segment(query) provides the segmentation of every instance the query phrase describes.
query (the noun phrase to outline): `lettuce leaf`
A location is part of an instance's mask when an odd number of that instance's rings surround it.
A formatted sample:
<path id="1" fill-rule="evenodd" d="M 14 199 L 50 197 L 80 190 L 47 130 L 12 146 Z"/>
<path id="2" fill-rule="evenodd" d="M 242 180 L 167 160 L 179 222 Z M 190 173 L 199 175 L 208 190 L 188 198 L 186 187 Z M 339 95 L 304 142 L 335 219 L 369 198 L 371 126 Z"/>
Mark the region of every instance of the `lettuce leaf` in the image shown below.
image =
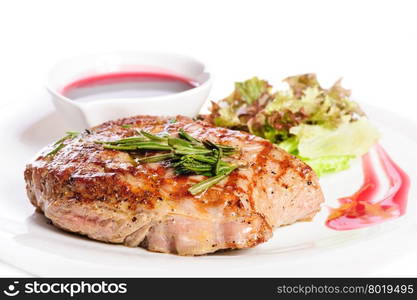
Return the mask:
<path id="1" fill-rule="evenodd" d="M 289 153 L 294 155 L 298 155 L 299 154 L 298 147 L 299 142 L 296 136 L 293 136 L 285 140 L 278 144 L 279 147 L 283 149 Z"/>
<path id="2" fill-rule="evenodd" d="M 298 157 L 310 166 L 315 171 L 318 176 L 322 176 L 328 174 L 348 169 L 350 166 L 350 161 L 356 157 L 354 154 L 357 150 L 351 148 L 346 150 L 352 154 L 339 155 L 338 151 L 328 151 L 326 154 L 326 149 L 322 149 L 319 155 L 315 157 L 304 157 L 308 155 L 308 151 L 314 149 L 308 149 L 309 143 L 312 139 L 318 140 L 323 139 L 324 144 L 326 141 L 326 136 L 327 132 L 333 133 L 335 130 L 326 129 L 319 126 L 309 125 L 304 125 L 309 129 L 303 128 L 302 135 L 298 136 L 294 135 L 278 144 L 278 146 L 290 153 Z M 342 130 L 338 132 L 342 135 L 339 136 L 342 140 L 344 132 Z M 300 143 L 302 143 L 302 151 L 300 151 Z M 366 146 L 362 145 L 363 149 L 366 149 Z M 326 135 L 322 133 L 326 131 Z"/>
<path id="3" fill-rule="evenodd" d="M 319 177 L 330 173 L 339 172 L 348 169 L 350 166 L 350 161 L 356 157 L 347 155 L 345 156 L 325 156 L 311 159 L 307 158 L 300 158 L 311 167 Z"/>
<path id="4" fill-rule="evenodd" d="M 314 74 L 307 74 L 303 75 L 290 77 L 285 80 L 290 85 L 290 91 L 280 91 L 275 94 L 275 98 L 265 107 L 265 113 L 272 116 L 278 112 L 282 118 L 278 119 L 276 118 L 271 123 L 271 118 L 267 118 L 271 125 L 275 127 L 281 127 L 290 128 L 302 124 L 309 124 L 322 125 L 331 128 L 335 128 L 343 123 L 353 121 L 359 117 L 364 116 L 357 103 L 349 99 L 350 91 L 341 87 L 341 80 L 337 81 L 330 89 L 326 90 L 320 86 Z M 287 117 L 292 115 L 292 118 Z"/>
<path id="5" fill-rule="evenodd" d="M 325 175 L 331 173 L 337 172 L 348 169 L 350 166 L 350 161 L 356 157 L 354 155 L 326 156 L 321 156 L 316 158 L 312 158 L 300 157 L 298 148 L 299 142 L 297 136 L 293 136 L 278 144 L 279 147 L 283 149 L 289 153 L 294 155 L 298 157 L 310 166 L 316 173 L 319 176 Z"/>

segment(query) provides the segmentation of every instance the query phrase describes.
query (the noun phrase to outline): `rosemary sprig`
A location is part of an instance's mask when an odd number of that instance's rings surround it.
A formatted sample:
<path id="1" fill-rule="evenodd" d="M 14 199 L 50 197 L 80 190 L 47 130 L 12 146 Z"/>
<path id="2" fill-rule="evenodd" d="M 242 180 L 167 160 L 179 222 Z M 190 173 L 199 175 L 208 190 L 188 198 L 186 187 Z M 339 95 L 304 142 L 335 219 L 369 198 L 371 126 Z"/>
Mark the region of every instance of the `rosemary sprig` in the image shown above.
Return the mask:
<path id="1" fill-rule="evenodd" d="M 65 146 L 64 142 L 69 139 L 72 139 L 78 136 L 79 134 L 79 132 L 71 131 L 66 132 L 67 135 L 57 141 L 52 145 L 56 147 L 53 150 L 46 154 L 46 156 L 53 156 L 63 148 L 65 147 Z"/>
<path id="2" fill-rule="evenodd" d="M 184 139 L 190 142 L 195 145 L 202 145 L 202 143 L 187 133 L 181 128 L 179 131 L 179 136 Z"/>
<path id="3" fill-rule="evenodd" d="M 156 135 L 143 131 L 137 131 L 141 135 L 109 142 L 97 141 L 97 143 L 102 144 L 104 148 L 135 153 L 145 151 L 163 151 L 168 153 L 156 155 L 148 155 L 135 160 L 139 163 L 149 163 L 165 161 L 175 170 L 176 174 L 185 175 L 202 175 L 211 177 L 192 186 L 189 191 L 192 195 L 196 195 L 205 191 L 225 178 L 234 170 L 239 167 L 221 159 L 236 152 L 236 148 L 229 146 L 216 144 L 207 140 L 201 141 L 196 139 L 182 129 L 179 129 L 178 137 L 171 137 Z"/>

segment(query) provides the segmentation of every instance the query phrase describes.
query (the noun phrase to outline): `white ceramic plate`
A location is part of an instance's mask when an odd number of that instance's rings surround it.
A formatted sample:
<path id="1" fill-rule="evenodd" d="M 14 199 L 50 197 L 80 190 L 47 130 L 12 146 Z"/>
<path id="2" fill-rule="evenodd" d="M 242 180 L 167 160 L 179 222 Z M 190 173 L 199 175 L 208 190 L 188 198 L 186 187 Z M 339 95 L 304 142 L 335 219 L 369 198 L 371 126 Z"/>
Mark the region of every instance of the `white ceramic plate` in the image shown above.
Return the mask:
<path id="1" fill-rule="evenodd" d="M 383 135 L 381 143 L 393 158 L 412 178 L 407 215 L 398 219 L 364 229 L 340 232 L 329 229 L 323 224 L 329 212 L 325 206 L 312 222 L 300 223 L 278 229 L 270 241 L 250 250 L 233 251 L 198 257 L 184 257 L 149 252 L 140 248 L 132 248 L 102 243 L 61 231 L 48 224 L 41 214 L 35 213 L 26 196 L 23 175 L 25 164 L 44 145 L 56 139 L 69 129 L 53 109 L 46 95 L 30 104 L 11 106 L 0 112 L 0 138 L 1 144 L 0 167 L 0 259 L 32 275 L 45 276 L 118 276 L 159 277 L 182 276 L 263 276 L 363 276 L 392 261 L 409 251 L 416 251 L 415 235 L 417 204 L 417 192 L 414 185 L 417 177 L 417 127 L 415 123 L 394 116 L 390 113 L 371 107 L 365 107 L 374 124 L 379 128 Z M 353 193 L 361 184 L 362 174 L 359 160 L 349 170 L 322 179 L 321 183 L 329 206 L 336 206 L 336 199 Z"/>

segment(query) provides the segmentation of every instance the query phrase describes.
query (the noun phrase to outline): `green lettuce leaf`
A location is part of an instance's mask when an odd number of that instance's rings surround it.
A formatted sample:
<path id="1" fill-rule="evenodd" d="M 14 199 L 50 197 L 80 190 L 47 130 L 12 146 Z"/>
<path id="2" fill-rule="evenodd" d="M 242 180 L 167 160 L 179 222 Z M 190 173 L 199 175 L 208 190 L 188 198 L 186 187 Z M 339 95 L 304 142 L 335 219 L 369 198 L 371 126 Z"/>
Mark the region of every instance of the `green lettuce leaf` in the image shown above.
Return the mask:
<path id="1" fill-rule="evenodd" d="M 328 174 L 348 169 L 350 166 L 350 161 L 355 158 L 355 156 L 351 156 L 345 155 L 347 156 L 325 156 L 311 159 L 307 158 L 300 158 L 311 167 L 319 177 Z"/>
<path id="2" fill-rule="evenodd" d="M 318 158 L 325 156 L 360 156 L 364 154 L 376 143 L 379 138 L 379 133 L 370 123 L 367 119 L 363 118 L 353 122 L 343 124 L 335 129 L 331 129 L 318 125 L 308 125 L 304 124 L 291 128 L 290 133 L 297 137 L 298 143 L 298 152 L 300 156 L 311 159 Z"/>
<path id="3" fill-rule="evenodd" d="M 231 106 L 225 106 L 227 107 L 223 107 L 219 108 L 218 112 L 218 116 L 214 118 L 214 124 L 217 126 L 231 128 L 238 127 L 241 123 L 236 113 L 232 108 Z"/>
<path id="4" fill-rule="evenodd" d="M 328 174 L 348 169 L 350 166 L 350 161 L 356 157 L 352 155 L 332 156 L 323 156 L 316 158 L 312 158 L 300 157 L 298 147 L 299 142 L 296 136 L 293 136 L 278 144 L 279 148 L 280 147 L 289 153 L 295 155 L 309 165 L 315 172 L 319 177 Z"/>
<path id="5" fill-rule="evenodd" d="M 243 82 L 239 82 L 235 83 L 235 90 L 234 97 L 242 100 L 249 104 L 253 104 L 257 100 L 264 94 L 270 92 L 271 88 L 267 81 L 258 79 L 256 76 L 251 79 L 247 80 Z"/>
<path id="6" fill-rule="evenodd" d="M 357 103 L 350 99 L 350 91 L 342 87 L 340 79 L 328 89 L 322 88 L 317 80 L 316 75 L 311 73 L 289 77 L 284 80 L 290 88 L 286 90 L 279 90 L 274 92 L 268 82 L 255 77 L 245 81 L 236 83 L 234 92 L 226 98 L 213 104 L 208 120 L 218 126 L 247 131 L 255 135 L 265 138 L 306 162 L 320 175 L 343 170 L 349 167 L 349 161 L 367 152 L 379 139 L 379 133 L 369 122 Z"/>

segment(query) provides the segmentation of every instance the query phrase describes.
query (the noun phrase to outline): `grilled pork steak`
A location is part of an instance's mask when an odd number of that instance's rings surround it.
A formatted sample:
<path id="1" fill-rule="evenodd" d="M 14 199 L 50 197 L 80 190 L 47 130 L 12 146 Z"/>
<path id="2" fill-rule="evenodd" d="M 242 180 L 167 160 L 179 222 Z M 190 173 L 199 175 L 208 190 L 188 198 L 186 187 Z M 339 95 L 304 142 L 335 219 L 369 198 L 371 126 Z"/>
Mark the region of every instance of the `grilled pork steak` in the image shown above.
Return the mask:
<path id="1" fill-rule="evenodd" d="M 55 146 L 46 147 L 40 156 L 26 167 L 25 175 L 29 200 L 52 221 L 54 225 L 68 231 L 79 233 L 100 241 L 143 247 L 152 251 L 190 255 L 199 255 L 214 252 L 221 249 L 248 248 L 268 240 L 276 227 L 312 218 L 319 210 L 323 197 L 316 175 L 306 164 L 265 140 L 243 132 L 213 127 L 204 122 L 178 116 L 175 121 L 170 118 L 147 116 L 137 116 L 114 121 L 107 122 L 64 142 L 62 147 L 52 155 L 47 155 Z M 95 141 L 111 141 L 136 135 L 136 130 L 141 129 L 151 133 L 165 133 L 175 137 L 181 128 L 195 138 L 220 144 L 234 146 L 240 150 L 230 158 L 241 166 L 220 182 L 203 193 L 194 196 L 187 190 L 194 184 L 204 179 L 202 175 L 177 175 L 165 162 L 136 164 L 129 153 L 116 150 L 106 149 Z"/>

